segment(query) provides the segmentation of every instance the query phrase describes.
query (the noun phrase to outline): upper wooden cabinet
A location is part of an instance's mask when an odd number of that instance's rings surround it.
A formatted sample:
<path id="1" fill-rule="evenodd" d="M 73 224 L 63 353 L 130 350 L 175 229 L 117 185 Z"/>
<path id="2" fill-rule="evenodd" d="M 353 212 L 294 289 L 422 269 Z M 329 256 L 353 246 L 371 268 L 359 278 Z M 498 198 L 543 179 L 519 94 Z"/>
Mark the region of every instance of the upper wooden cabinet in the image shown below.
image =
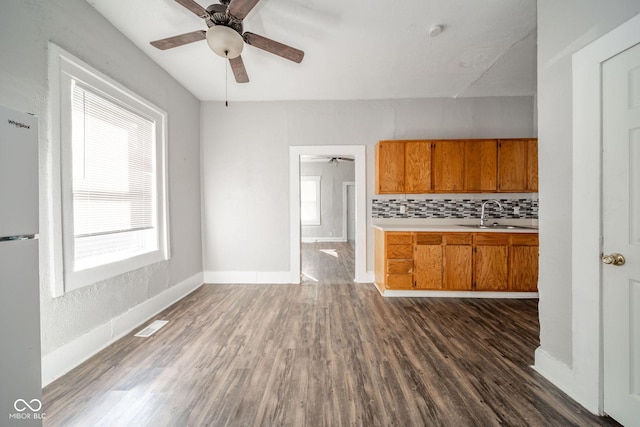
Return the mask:
<path id="1" fill-rule="evenodd" d="M 433 183 L 432 188 L 433 192 L 461 192 L 464 188 L 465 154 L 465 141 L 451 140 L 433 141 L 432 146 L 433 153 L 431 169 L 432 167 Z"/>
<path id="2" fill-rule="evenodd" d="M 405 183 L 404 179 L 405 169 L 404 165 L 405 155 L 405 144 L 402 142 L 388 141 L 380 141 L 376 147 L 376 191 L 378 194 L 387 193 L 404 193 L 405 189 Z"/>
<path id="3" fill-rule="evenodd" d="M 405 166 L 405 193 L 426 193 L 430 192 L 432 183 L 432 173 L 431 169 L 432 157 L 432 145 L 430 141 L 406 141 L 404 154 Z"/>
<path id="4" fill-rule="evenodd" d="M 498 145 L 496 140 L 470 140 L 465 142 L 465 166 L 464 170 L 465 176 L 465 180 L 464 189 L 470 192 L 495 192 L 497 189 L 497 149 Z"/>
<path id="5" fill-rule="evenodd" d="M 535 139 L 527 140 L 527 147 L 528 151 L 527 158 L 527 190 L 531 192 L 538 192 L 538 141 Z"/>
<path id="6" fill-rule="evenodd" d="M 537 139 L 488 139 L 486 140 L 426 140 L 404 141 L 380 141 L 376 147 L 376 194 L 450 193 L 538 192 Z"/>

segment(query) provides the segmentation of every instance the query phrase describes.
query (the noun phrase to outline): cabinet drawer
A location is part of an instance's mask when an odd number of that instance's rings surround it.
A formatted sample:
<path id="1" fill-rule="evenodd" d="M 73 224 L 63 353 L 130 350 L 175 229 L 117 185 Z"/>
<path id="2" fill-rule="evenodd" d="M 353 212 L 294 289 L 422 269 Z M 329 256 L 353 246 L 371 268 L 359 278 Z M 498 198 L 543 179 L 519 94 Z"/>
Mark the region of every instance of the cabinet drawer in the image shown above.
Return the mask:
<path id="1" fill-rule="evenodd" d="M 538 234 L 513 234 L 511 237 L 511 242 L 513 245 L 526 246 L 538 246 L 539 242 L 538 238 Z"/>
<path id="2" fill-rule="evenodd" d="M 385 237 L 386 237 L 386 242 L 388 245 L 409 244 L 409 245 L 413 243 L 413 238 L 412 234 L 407 233 L 397 234 L 391 233 L 387 233 Z"/>
<path id="3" fill-rule="evenodd" d="M 413 276 L 410 274 L 387 274 L 387 278 L 386 285 L 389 288 L 396 288 L 411 289 L 413 286 Z"/>
<path id="4" fill-rule="evenodd" d="M 509 243 L 510 235 L 503 233 L 479 233 L 475 235 L 475 245 L 481 245 L 485 246 L 490 245 L 508 245 Z"/>
<path id="5" fill-rule="evenodd" d="M 413 256 L 413 246 L 409 244 L 407 245 L 387 245 L 387 259 L 411 259 Z"/>
<path id="6" fill-rule="evenodd" d="M 396 274 L 408 274 L 412 273 L 413 269 L 413 261 L 409 259 L 391 259 L 387 261 L 387 273 Z"/>
<path id="7" fill-rule="evenodd" d="M 447 245 L 472 245 L 472 233 L 455 233 L 453 234 L 449 234 L 445 235 L 445 241 Z"/>
<path id="8" fill-rule="evenodd" d="M 442 234 L 428 233 L 416 233 L 416 245 L 441 245 L 443 238 Z"/>

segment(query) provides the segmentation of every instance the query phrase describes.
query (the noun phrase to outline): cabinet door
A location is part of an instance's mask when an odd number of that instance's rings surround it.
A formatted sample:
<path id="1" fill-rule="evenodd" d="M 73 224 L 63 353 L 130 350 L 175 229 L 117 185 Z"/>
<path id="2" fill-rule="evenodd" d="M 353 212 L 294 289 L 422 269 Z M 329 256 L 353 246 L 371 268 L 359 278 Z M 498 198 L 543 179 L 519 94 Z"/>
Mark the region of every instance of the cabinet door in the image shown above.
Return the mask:
<path id="1" fill-rule="evenodd" d="M 472 290 L 472 245 L 446 245 L 444 248 L 444 266 L 443 283 L 442 288 L 448 290 Z"/>
<path id="2" fill-rule="evenodd" d="M 464 190 L 464 141 L 434 141 L 432 148 L 432 154 L 433 158 L 432 165 L 432 170 L 433 190 L 436 192 L 459 192 Z"/>
<path id="3" fill-rule="evenodd" d="M 512 291 L 520 291 L 537 292 L 538 274 L 538 246 L 511 246 L 509 253 L 509 289 Z"/>
<path id="4" fill-rule="evenodd" d="M 527 144 L 527 190 L 531 192 L 538 192 L 538 144 L 537 140 L 533 139 L 528 141 Z"/>
<path id="5" fill-rule="evenodd" d="M 488 233 L 486 234 L 476 234 L 475 238 L 474 259 L 474 289 L 486 291 L 503 291 L 508 289 L 508 257 L 509 235 L 502 233 Z"/>
<path id="6" fill-rule="evenodd" d="M 405 167 L 404 162 L 405 156 L 404 152 L 405 146 L 403 141 L 380 141 L 376 147 L 376 194 L 391 193 L 404 193 L 404 187 Z"/>
<path id="7" fill-rule="evenodd" d="M 405 141 L 405 193 L 427 193 L 431 192 L 431 141 Z"/>
<path id="8" fill-rule="evenodd" d="M 538 234 L 513 234 L 511 237 L 511 246 L 509 250 L 509 289 L 512 291 L 521 291 L 536 292 L 538 280 Z"/>
<path id="9" fill-rule="evenodd" d="M 526 140 L 501 140 L 498 144 L 498 190 L 501 192 L 525 192 L 527 188 L 527 157 L 528 149 Z"/>
<path id="10" fill-rule="evenodd" d="M 416 289 L 442 289 L 443 250 L 441 245 L 416 245 L 414 256 L 414 283 Z"/>
<path id="11" fill-rule="evenodd" d="M 495 192 L 497 189 L 497 140 L 470 140 L 465 142 L 465 162 L 464 173 L 465 177 L 464 186 L 464 190 L 470 192 Z"/>

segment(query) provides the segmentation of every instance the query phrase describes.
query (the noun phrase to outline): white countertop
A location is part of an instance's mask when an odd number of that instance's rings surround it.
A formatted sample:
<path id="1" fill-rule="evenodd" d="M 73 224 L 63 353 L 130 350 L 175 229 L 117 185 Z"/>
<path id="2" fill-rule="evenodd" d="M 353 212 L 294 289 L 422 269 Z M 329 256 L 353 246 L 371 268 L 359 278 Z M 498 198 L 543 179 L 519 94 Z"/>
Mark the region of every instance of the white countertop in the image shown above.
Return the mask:
<path id="1" fill-rule="evenodd" d="M 469 225 L 479 225 L 479 219 L 397 219 L 374 219 L 372 224 L 374 228 L 384 231 L 407 232 L 487 232 L 496 233 L 494 232 L 510 233 L 538 233 L 538 227 L 537 220 L 517 219 L 490 219 L 486 222 L 492 224 L 496 222 L 501 225 L 509 225 L 527 228 L 483 228 L 469 227 Z"/>

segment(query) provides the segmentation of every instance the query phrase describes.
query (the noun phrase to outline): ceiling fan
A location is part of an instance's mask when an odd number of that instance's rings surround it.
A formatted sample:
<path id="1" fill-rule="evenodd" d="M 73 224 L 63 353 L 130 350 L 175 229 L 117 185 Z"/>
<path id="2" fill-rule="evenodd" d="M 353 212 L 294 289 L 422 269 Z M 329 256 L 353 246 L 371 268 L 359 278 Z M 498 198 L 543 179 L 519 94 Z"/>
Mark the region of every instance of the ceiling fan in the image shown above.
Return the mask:
<path id="1" fill-rule="evenodd" d="M 219 0 L 221 4 L 213 4 L 205 9 L 193 0 L 174 0 L 179 4 L 205 20 L 208 30 L 199 30 L 171 37 L 150 42 L 151 45 L 159 49 L 164 50 L 206 39 L 211 49 L 217 54 L 229 60 L 236 82 L 246 84 L 249 80 L 241 55 L 245 43 L 297 63 L 301 62 L 304 56 L 304 52 L 300 50 L 251 32 L 243 32 L 243 20 L 251 10 L 255 7 L 259 0 Z"/>
<path id="2" fill-rule="evenodd" d="M 308 156 L 303 159 L 310 162 L 326 162 L 333 165 L 337 167 L 340 162 L 354 162 L 356 159 L 348 157 L 330 156 Z"/>

